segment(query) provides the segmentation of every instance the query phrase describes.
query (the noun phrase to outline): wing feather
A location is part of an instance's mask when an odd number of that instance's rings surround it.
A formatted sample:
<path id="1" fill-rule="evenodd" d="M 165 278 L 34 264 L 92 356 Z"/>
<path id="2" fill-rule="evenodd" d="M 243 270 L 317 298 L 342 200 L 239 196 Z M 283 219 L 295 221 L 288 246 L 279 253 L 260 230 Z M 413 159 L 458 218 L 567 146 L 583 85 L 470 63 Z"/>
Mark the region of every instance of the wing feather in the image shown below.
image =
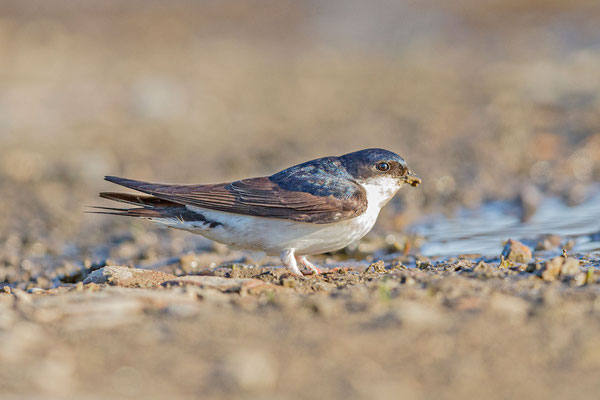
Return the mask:
<path id="1" fill-rule="evenodd" d="M 205 185 L 176 185 L 152 183 L 108 176 L 106 180 L 150 195 L 168 202 L 220 211 L 254 216 L 269 217 L 321 224 L 331 223 L 355 217 L 365 211 L 367 207 L 366 193 L 363 188 L 354 183 L 345 182 L 335 185 L 339 182 L 319 182 L 319 190 L 323 191 L 323 185 L 328 185 L 327 190 L 328 195 L 314 195 L 306 191 L 287 190 L 269 177 L 252 178 L 228 183 Z M 314 186 L 314 182 L 309 183 Z"/>

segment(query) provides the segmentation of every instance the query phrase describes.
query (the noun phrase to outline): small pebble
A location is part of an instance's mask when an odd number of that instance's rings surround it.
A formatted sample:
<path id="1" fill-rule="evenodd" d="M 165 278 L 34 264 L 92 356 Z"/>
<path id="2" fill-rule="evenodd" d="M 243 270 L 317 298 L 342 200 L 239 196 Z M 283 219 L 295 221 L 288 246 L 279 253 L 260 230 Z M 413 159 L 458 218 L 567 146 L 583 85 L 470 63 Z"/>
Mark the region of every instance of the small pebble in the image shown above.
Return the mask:
<path id="1" fill-rule="evenodd" d="M 513 262 L 519 262 L 524 263 L 532 260 L 532 252 L 530 248 L 521 242 L 509 238 L 502 252 L 502 256 L 506 259 Z"/>

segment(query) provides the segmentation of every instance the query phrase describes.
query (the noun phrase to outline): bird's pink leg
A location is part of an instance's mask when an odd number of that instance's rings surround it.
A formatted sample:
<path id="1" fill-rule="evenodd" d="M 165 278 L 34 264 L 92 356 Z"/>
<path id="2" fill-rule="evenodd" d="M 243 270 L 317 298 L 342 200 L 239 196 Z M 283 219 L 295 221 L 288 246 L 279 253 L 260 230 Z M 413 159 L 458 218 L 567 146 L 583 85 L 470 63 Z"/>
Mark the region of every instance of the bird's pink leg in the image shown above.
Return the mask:
<path id="1" fill-rule="evenodd" d="M 289 269 L 294 274 L 302 276 L 303 275 L 299 268 L 298 269 L 296 258 L 294 254 L 294 249 L 286 249 L 281 252 L 280 256 L 282 263 L 284 267 Z"/>
<path id="2" fill-rule="evenodd" d="M 313 274 L 317 275 L 322 274 L 322 271 L 317 267 L 313 264 L 307 260 L 305 256 L 295 256 L 297 262 L 302 265 L 312 270 Z"/>

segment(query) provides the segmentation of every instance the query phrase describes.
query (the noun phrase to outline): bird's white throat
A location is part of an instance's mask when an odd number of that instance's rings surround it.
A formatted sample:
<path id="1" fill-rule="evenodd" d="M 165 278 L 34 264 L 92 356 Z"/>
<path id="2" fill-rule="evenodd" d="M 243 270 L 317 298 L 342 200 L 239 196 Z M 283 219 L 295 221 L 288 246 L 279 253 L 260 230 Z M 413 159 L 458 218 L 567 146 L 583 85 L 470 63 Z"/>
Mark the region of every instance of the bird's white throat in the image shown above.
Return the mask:
<path id="1" fill-rule="evenodd" d="M 389 177 L 373 177 L 358 183 L 366 190 L 368 205 L 368 209 L 377 209 L 377 212 L 390 201 L 402 186 L 401 184 L 397 179 Z"/>

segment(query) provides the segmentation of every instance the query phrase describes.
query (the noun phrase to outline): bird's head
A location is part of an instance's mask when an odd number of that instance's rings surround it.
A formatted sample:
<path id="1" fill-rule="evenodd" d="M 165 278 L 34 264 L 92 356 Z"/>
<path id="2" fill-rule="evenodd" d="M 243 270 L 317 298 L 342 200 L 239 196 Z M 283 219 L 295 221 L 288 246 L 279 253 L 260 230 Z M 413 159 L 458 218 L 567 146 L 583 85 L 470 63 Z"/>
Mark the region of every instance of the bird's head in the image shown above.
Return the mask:
<path id="1" fill-rule="evenodd" d="M 344 155 L 339 157 L 342 164 L 355 181 L 365 189 L 369 204 L 373 204 L 380 208 L 389 202 L 404 184 L 408 184 L 415 187 L 421 183 L 421 179 L 409 169 L 404 159 L 399 155 L 387 150 L 374 148 L 362 150 Z"/>
<path id="2" fill-rule="evenodd" d="M 383 149 L 373 148 L 358 151 L 344 155 L 339 157 L 343 165 L 352 177 L 358 182 L 362 184 L 366 183 L 387 182 L 391 184 L 395 183 L 399 187 L 406 183 L 414 187 L 418 186 L 421 182 L 421 179 L 409 169 L 404 159 L 397 154 Z"/>

